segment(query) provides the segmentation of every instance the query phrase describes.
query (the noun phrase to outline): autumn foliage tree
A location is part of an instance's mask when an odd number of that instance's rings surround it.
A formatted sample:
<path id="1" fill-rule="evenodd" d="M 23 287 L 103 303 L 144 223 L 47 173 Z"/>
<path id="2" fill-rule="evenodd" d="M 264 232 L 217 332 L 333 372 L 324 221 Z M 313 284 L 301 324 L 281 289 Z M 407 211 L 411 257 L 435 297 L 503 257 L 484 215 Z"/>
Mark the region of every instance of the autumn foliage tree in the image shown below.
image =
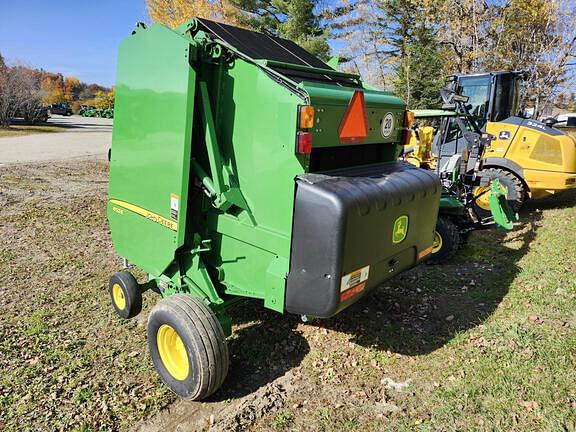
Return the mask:
<path id="1" fill-rule="evenodd" d="M 63 102 L 65 101 L 64 81 L 64 77 L 60 74 L 45 74 L 42 78 L 42 82 L 41 86 L 45 93 L 45 98 L 44 96 L 43 102 L 48 105 Z"/>
<path id="2" fill-rule="evenodd" d="M 81 88 L 81 83 L 79 79 L 73 76 L 68 76 L 70 77 L 65 77 L 64 82 L 64 98 L 67 102 L 71 103 L 76 100 L 78 100 L 79 93 Z"/>
<path id="3" fill-rule="evenodd" d="M 148 12 L 152 21 L 163 24 L 169 27 L 173 28 L 194 17 L 198 17 L 225 22 L 231 24 L 238 24 L 236 20 L 237 16 L 237 11 L 225 0 L 197 0 L 193 1 L 187 0 L 147 0 L 147 6 Z"/>
<path id="4" fill-rule="evenodd" d="M 528 72 L 522 100 L 525 106 L 532 105 L 538 113 L 551 104 L 555 94 L 573 78 L 567 66 L 576 55 L 576 3 L 572 0 L 373 0 L 340 0 L 335 7 L 329 8 L 330 24 L 342 45 L 343 56 L 374 84 L 394 89 L 409 101 L 411 106 L 421 106 L 436 91 L 444 76 L 456 73 L 473 73 L 494 70 L 523 70 Z"/>
<path id="5" fill-rule="evenodd" d="M 328 35 L 321 23 L 321 18 L 315 11 L 318 1 L 314 0 L 200 0 L 196 1 L 178 0 L 147 0 L 148 11 L 152 21 L 166 25 L 170 27 L 175 27 L 194 17 L 200 17 L 262 32 L 292 40 L 319 57 L 326 59 L 330 50 L 327 40 Z"/>
<path id="6" fill-rule="evenodd" d="M 571 78 L 566 66 L 570 59 L 576 57 L 576 4 L 570 1 L 554 0 L 510 0 L 492 23 L 493 33 L 498 35 L 493 46 L 492 54 L 485 62 L 487 68 L 522 70 L 527 72 L 522 103 L 534 106 L 536 113 L 540 113 L 547 106 L 551 104 L 556 91 Z"/>

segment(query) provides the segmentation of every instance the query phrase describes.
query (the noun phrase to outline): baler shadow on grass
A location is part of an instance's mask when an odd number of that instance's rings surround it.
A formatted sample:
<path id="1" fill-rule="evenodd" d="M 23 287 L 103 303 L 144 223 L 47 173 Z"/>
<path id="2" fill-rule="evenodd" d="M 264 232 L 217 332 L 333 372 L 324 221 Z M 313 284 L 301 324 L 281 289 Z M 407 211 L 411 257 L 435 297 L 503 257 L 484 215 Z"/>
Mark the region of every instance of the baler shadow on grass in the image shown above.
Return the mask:
<path id="1" fill-rule="evenodd" d="M 507 293 L 512 282 L 520 270 L 516 263 L 528 252 L 542 218 L 542 210 L 576 206 L 576 191 L 573 190 L 538 201 L 528 201 L 521 212 L 519 226 L 509 234 L 499 231 L 484 231 L 474 233 L 469 244 L 451 263 L 435 266 L 421 265 L 410 272 L 400 275 L 361 300 L 355 305 L 333 319 L 317 321 L 316 325 L 349 334 L 352 342 L 364 346 L 411 356 L 424 355 L 444 346 L 458 334 L 483 323 L 497 308 Z M 509 244 L 520 244 L 520 247 L 510 248 Z"/>
<path id="2" fill-rule="evenodd" d="M 411 356 L 425 355 L 443 347 L 459 334 L 483 323 L 498 307 L 520 269 L 516 263 L 528 252 L 530 244 L 535 237 L 541 217 L 541 208 L 567 207 L 574 204 L 576 194 L 566 194 L 544 202 L 530 202 L 520 216 L 520 223 L 514 232 L 486 231 L 473 234 L 468 246 L 451 263 L 435 266 L 421 265 L 379 287 L 347 310 L 331 319 L 314 320 L 310 325 L 348 334 L 352 343 L 382 351 Z M 234 306 L 234 322 L 236 329 L 229 345 L 232 362 L 229 376 L 221 391 L 210 397 L 211 401 L 232 399 L 244 396 L 273 381 L 300 364 L 310 350 L 308 340 L 296 329 L 300 323 L 299 317 L 292 315 L 281 316 L 271 311 L 262 311 L 257 301 L 248 300 Z"/>
<path id="3" fill-rule="evenodd" d="M 521 215 L 522 222 L 517 231 L 510 234 L 495 231 L 474 233 L 469 246 L 451 263 L 435 266 L 422 265 L 405 274 L 400 275 L 361 300 L 356 304 L 333 319 L 314 322 L 318 326 L 349 334 L 350 341 L 365 347 L 410 356 L 424 355 L 433 352 L 451 341 L 456 335 L 481 324 L 495 311 L 507 293 L 512 282 L 520 270 L 516 263 L 527 253 L 530 243 L 535 237 L 541 212 L 529 210 Z M 521 247 L 512 249 L 507 244 L 520 242 Z"/>
<path id="4" fill-rule="evenodd" d="M 219 391 L 207 400 L 213 402 L 230 399 L 234 399 L 251 394 L 260 388 L 282 376 L 299 365 L 310 350 L 307 340 L 296 328 L 300 322 L 299 317 L 292 315 L 282 316 L 275 312 L 262 309 L 258 301 L 246 300 L 234 306 L 233 319 L 235 330 L 228 344 L 231 361 L 229 373 L 224 385 Z"/>

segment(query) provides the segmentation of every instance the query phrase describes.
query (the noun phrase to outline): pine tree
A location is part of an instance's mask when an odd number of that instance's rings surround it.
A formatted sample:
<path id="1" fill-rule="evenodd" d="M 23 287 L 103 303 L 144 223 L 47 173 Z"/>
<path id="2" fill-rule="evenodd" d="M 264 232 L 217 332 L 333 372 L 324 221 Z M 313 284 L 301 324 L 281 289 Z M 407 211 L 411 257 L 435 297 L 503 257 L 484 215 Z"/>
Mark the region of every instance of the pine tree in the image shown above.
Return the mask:
<path id="1" fill-rule="evenodd" d="M 403 97 L 411 108 L 430 107 L 438 105 L 440 101 L 439 90 L 443 83 L 443 72 L 440 48 L 436 38 L 434 23 L 429 21 L 429 3 L 413 0 L 380 0 L 376 1 L 356 0 L 342 0 L 340 6 L 332 11 L 336 29 L 335 33 L 347 43 L 353 62 L 363 67 L 358 68 L 361 73 L 377 85 L 391 87 L 399 96 Z"/>
<path id="2" fill-rule="evenodd" d="M 230 4 L 239 9 L 241 13 L 238 20 L 240 24 L 257 31 L 292 40 L 314 55 L 327 60 L 330 48 L 327 42 L 328 34 L 319 17 L 315 12 L 318 0 L 228 0 Z"/>
<path id="3" fill-rule="evenodd" d="M 396 93 L 405 99 L 410 108 L 430 108 L 437 107 L 441 101 L 439 92 L 444 82 L 444 76 L 440 51 L 433 29 L 424 23 L 415 23 L 410 30 L 410 40 L 402 47 L 403 53 L 396 67 L 397 76 L 394 82 Z"/>

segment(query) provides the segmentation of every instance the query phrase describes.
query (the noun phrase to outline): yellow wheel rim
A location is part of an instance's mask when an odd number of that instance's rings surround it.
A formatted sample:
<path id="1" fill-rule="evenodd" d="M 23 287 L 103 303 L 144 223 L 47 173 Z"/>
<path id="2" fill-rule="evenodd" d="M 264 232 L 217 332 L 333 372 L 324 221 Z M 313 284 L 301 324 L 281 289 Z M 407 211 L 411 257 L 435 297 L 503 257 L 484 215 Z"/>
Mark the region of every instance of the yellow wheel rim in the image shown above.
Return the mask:
<path id="1" fill-rule="evenodd" d="M 436 253 L 440 250 L 441 250 L 443 242 L 441 235 L 436 231 L 435 230 L 432 246 L 432 254 Z"/>
<path id="2" fill-rule="evenodd" d="M 491 194 L 490 190 L 490 186 L 478 186 L 474 191 L 475 197 L 479 197 L 474 201 L 479 207 L 486 211 L 490 211 L 490 207 L 489 200 Z M 507 198 L 507 188 L 502 183 L 501 186 L 505 193 L 505 197 Z M 488 191 L 485 194 L 484 191 Z"/>
<path id="3" fill-rule="evenodd" d="M 182 381 L 189 375 L 189 363 L 186 349 L 182 340 L 176 331 L 169 324 L 162 324 L 158 330 L 157 335 L 157 344 L 161 360 L 169 373 L 176 379 Z"/>
<path id="4" fill-rule="evenodd" d="M 112 290 L 112 294 L 113 300 L 115 304 L 120 310 L 124 310 L 126 306 L 126 300 L 124 294 L 124 293 L 120 285 L 116 283 L 116 284 L 113 285 Z"/>

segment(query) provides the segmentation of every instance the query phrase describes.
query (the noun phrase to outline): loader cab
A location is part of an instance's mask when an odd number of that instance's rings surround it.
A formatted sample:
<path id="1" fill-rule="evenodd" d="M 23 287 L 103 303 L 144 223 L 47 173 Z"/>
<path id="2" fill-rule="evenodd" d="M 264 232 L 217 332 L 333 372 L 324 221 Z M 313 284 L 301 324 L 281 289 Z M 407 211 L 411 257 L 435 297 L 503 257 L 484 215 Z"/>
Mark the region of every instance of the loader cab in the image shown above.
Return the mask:
<path id="1" fill-rule="evenodd" d="M 470 112 L 475 116 L 479 127 L 484 130 L 488 122 L 498 122 L 513 116 L 517 116 L 519 112 L 519 99 L 521 82 L 525 79 L 525 73 L 517 71 L 498 71 L 478 74 L 458 74 L 448 77 L 447 81 L 448 87 L 452 88 L 459 94 L 469 97 L 468 107 Z M 443 140 L 444 144 L 441 149 L 434 147 L 433 152 L 441 158 L 449 157 L 456 153 L 463 151 L 466 145 L 460 131 L 453 118 L 444 120 L 451 123 L 445 128 L 447 135 Z"/>
<path id="2" fill-rule="evenodd" d="M 470 112 L 476 116 L 478 121 L 481 126 L 488 122 L 497 122 L 518 114 L 519 95 L 520 91 L 520 85 L 525 76 L 525 72 L 511 71 L 499 71 L 480 74 L 468 75 L 454 75 L 449 77 L 449 81 L 458 94 L 464 95 L 469 97 L 469 104 L 473 106 Z"/>

